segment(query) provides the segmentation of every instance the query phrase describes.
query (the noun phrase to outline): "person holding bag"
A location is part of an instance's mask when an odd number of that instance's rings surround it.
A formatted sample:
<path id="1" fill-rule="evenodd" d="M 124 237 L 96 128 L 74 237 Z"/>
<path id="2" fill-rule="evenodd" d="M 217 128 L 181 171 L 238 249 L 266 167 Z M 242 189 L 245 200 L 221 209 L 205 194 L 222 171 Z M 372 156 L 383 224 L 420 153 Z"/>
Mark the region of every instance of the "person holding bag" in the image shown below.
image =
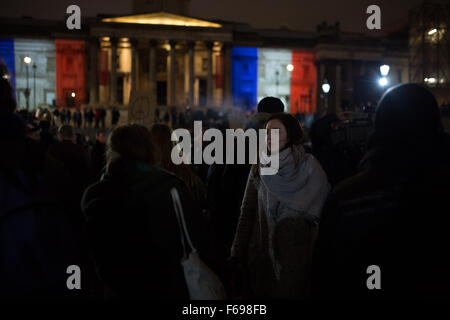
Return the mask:
<path id="1" fill-rule="evenodd" d="M 163 300 L 167 299 L 188 300 L 190 296 L 180 260 L 187 250 L 180 241 L 178 221 L 171 194 L 172 187 L 179 191 L 178 201 L 185 209 L 185 228 L 190 230 L 193 237 L 189 242 L 191 248 L 200 243 L 198 239 L 200 235 L 197 218 L 192 213 L 189 197 L 183 182 L 171 173 L 153 166 L 153 152 L 148 129 L 142 126 L 134 124 L 117 127 L 112 132 L 107 142 L 106 165 L 106 173 L 99 182 L 95 183 L 86 190 L 82 200 L 82 208 L 87 220 L 88 235 L 98 275 L 103 284 L 105 299 L 148 299 Z"/>

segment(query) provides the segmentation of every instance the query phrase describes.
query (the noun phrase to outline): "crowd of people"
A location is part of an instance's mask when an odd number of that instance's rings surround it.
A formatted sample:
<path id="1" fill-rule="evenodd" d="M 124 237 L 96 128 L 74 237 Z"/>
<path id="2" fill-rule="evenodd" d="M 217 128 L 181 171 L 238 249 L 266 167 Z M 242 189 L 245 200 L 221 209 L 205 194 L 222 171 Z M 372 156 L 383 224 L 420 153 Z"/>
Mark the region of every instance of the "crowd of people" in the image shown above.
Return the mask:
<path id="1" fill-rule="evenodd" d="M 394 87 L 383 96 L 378 104 L 372 132 L 362 153 L 351 153 L 335 146 L 331 137 L 332 131 L 343 119 L 341 115 L 329 115 L 317 120 L 307 129 L 301 116 L 285 113 L 284 105 L 278 98 L 266 97 L 259 102 L 255 113 L 245 115 L 242 129 L 279 130 L 278 146 L 267 139 L 268 151 L 279 156 L 279 171 L 274 175 L 262 175 L 261 170 L 268 164 L 173 164 L 171 156 L 174 144 L 171 140 L 172 129 L 180 127 L 191 129 L 194 120 L 205 121 L 204 128 L 216 128 L 222 131 L 234 126 L 229 121 L 234 117 L 211 110 L 207 112 L 187 110 L 181 113 L 174 109 L 163 115 L 155 110 L 156 123 L 150 128 L 135 124 L 116 126 L 109 135 L 102 129 L 97 130 L 95 143 L 89 145 L 74 132 L 81 118 L 90 126 L 95 119 L 95 128 L 104 127 L 101 110 L 84 109 L 84 116 L 78 111 L 71 116 L 67 109 L 53 111 L 54 120 L 41 119 L 37 131 L 30 124 L 30 119 L 17 110 L 11 86 L 7 80 L 0 79 L 0 196 L 0 298 L 100 299 L 190 299 L 189 293 L 182 267 L 183 247 L 171 192 L 174 187 L 179 192 L 188 230 L 195 248 L 206 265 L 222 280 L 228 299 L 386 298 L 425 297 L 450 298 L 449 262 L 446 256 L 450 243 L 447 194 L 450 190 L 450 141 L 443 128 L 439 109 L 434 96 L 422 86 L 410 84 Z M 67 266 L 78 265 L 82 271 L 81 290 L 69 290 L 67 286 Z M 367 267 L 377 264 L 381 271 L 382 286 L 380 290 L 369 290 L 367 286 Z"/>
<path id="2" fill-rule="evenodd" d="M 88 107 L 82 108 L 76 108 L 56 107 L 51 110 L 43 107 L 38 107 L 36 110 L 28 112 L 25 108 L 19 108 L 18 113 L 29 122 L 34 122 L 42 120 L 49 121 L 53 127 L 58 127 L 65 124 L 69 124 L 76 128 L 94 128 L 96 129 L 101 128 L 114 127 L 119 123 L 120 117 L 120 111 L 115 107 L 110 108 L 110 124 L 106 124 L 107 110 L 102 107 L 93 109 Z"/>

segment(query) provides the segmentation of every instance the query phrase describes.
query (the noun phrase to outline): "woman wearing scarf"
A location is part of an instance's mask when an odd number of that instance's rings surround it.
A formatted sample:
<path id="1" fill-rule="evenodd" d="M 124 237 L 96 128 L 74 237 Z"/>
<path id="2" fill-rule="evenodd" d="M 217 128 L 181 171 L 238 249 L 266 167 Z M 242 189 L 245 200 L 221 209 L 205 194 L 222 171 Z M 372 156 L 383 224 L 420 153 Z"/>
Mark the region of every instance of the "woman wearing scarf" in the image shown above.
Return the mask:
<path id="1" fill-rule="evenodd" d="M 260 175 L 260 165 L 254 165 L 249 175 L 237 229 L 231 252 L 230 264 L 234 269 L 243 271 L 245 281 L 244 298 L 296 299 L 308 297 L 309 291 L 309 276 L 314 242 L 317 232 L 322 208 L 330 188 L 326 175 L 317 160 L 310 154 L 306 153 L 303 147 L 304 134 L 299 122 L 291 114 L 279 113 L 270 117 L 265 125 L 268 132 L 268 147 L 272 155 L 279 152 L 279 171 L 274 175 Z M 279 150 L 271 150 L 270 132 L 275 129 L 279 129 Z"/>

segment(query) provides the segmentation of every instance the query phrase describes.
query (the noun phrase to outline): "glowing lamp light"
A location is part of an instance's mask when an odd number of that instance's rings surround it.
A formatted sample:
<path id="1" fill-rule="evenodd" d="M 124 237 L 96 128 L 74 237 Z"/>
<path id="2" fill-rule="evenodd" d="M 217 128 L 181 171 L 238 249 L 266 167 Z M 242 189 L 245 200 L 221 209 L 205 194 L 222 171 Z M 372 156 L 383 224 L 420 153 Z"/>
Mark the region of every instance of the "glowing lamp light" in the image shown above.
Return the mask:
<path id="1" fill-rule="evenodd" d="M 388 75 L 390 68 L 390 66 L 385 64 L 381 66 L 380 67 L 380 72 L 383 77 L 386 77 Z"/>
<path id="2" fill-rule="evenodd" d="M 30 64 L 31 62 L 31 58 L 27 56 L 25 58 L 24 56 L 24 61 L 26 64 Z"/>
<path id="3" fill-rule="evenodd" d="M 385 87 L 388 83 L 388 79 L 385 77 L 381 77 L 378 82 L 381 87 Z"/>
<path id="4" fill-rule="evenodd" d="M 428 33 L 428 35 L 431 35 L 437 32 L 437 29 L 435 28 L 433 29 L 431 29 Z"/>
<path id="5" fill-rule="evenodd" d="M 331 86 L 329 85 L 331 84 L 325 83 L 323 84 L 322 85 L 322 89 L 325 94 L 327 94 L 330 90 Z"/>
<path id="6" fill-rule="evenodd" d="M 72 98 L 75 98 L 76 95 L 75 92 L 72 92 L 71 94 Z"/>
<path id="7" fill-rule="evenodd" d="M 288 64 L 286 67 L 286 69 L 290 72 L 292 72 L 294 70 L 294 66 L 292 64 Z"/>

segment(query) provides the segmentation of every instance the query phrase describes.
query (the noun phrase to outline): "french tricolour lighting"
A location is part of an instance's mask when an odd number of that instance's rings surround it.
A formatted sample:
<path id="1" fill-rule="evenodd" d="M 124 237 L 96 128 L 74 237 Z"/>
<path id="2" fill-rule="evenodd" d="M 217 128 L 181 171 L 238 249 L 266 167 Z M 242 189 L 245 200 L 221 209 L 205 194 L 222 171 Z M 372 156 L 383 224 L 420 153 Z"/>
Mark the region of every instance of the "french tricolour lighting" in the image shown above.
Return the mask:
<path id="1" fill-rule="evenodd" d="M 390 66 L 385 64 L 381 66 L 380 67 L 380 72 L 383 77 L 386 77 L 388 75 L 390 68 Z"/>

